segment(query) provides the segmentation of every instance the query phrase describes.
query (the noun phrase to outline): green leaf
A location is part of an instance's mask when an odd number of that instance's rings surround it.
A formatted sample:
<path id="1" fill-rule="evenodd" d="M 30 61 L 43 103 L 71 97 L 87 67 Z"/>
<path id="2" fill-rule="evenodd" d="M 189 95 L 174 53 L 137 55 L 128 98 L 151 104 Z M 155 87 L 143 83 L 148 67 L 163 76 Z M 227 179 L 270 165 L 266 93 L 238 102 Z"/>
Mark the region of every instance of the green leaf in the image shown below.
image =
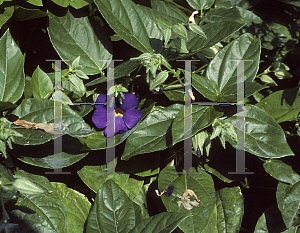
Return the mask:
<path id="1" fill-rule="evenodd" d="M 173 26 L 172 31 L 178 35 L 180 36 L 180 38 L 186 39 L 187 35 L 187 31 L 183 24 L 177 24 Z"/>
<path id="2" fill-rule="evenodd" d="M 48 14 L 39 9 L 34 9 L 24 8 L 20 6 L 15 6 L 15 11 L 14 13 L 18 20 L 21 21 L 29 20 L 34 19 L 40 18 L 48 16 Z"/>
<path id="3" fill-rule="evenodd" d="M 287 71 L 284 69 L 279 69 L 281 68 L 277 69 L 274 71 L 274 75 L 279 79 L 293 78 L 292 77 L 294 76 L 292 75 Z"/>
<path id="4" fill-rule="evenodd" d="M 14 150 L 18 155 L 17 159 L 24 163 L 39 167 L 50 169 L 62 168 L 70 166 L 75 163 L 87 156 L 88 152 L 83 153 L 81 150 L 83 144 L 79 142 L 79 140 L 73 136 L 74 137 L 67 137 L 63 139 L 63 145 L 61 154 L 59 153 L 54 153 L 53 149 L 54 145 L 54 141 L 46 144 L 37 146 L 19 146 L 15 145 Z"/>
<path id="5" fill-rule="evenodd" d="M 186 113 L 184 108 L 182 108 L 178 113 L 172 124 L 172 130 L 171 128 L 172 136 L 172 141 L 173 145 L 185 139 L 184 125 L 185 117 L 192 117 L 193 121 L 192 122 L 192 129 L 185 128 L 187 129 L 185 130 L 191 130 L 192 137 L 194 135 L 201 130 L 211 125 L 215 118 L 219 117 L 223 114 L 214 109 L 212 106 L 207 106 L 193 105 L 192 108 L 192 113 Z"/>
<path id="6" fill-rule="evenodd" d="M 69 0 L 70 4 L 70 6 L 74 7 L 72 8 L 78 9 L 83 8 L 85 6 L 89 5 L 89 3 L 83 0 Z"/>
<path id="7" fill-rule="evenodd" d="M 87 220 L 86 233 L 95 233 L 99 232 L 104 233 L 118 232 L 123 233 L 128 232 L 134 227 L 135 223 L 135 210 L 132 202 L 125 193 L 114 181 L 108 181 L 102 185 L 97 194 L 94 204 L 91 209 L 90 213 Z"/>
<path id="8" fill-rule="evenodd" d="M 106 172 L 106 163 L 105 165 L 95 166 L 89 166 L 87 165 L 85 166 L 77 172 L 80 177 L 85 184 L 94 192 L 97 193 L 97 190 L 102 187 L 103 184 L 109 180 L 113 180 L 114 182 L 120 186 L 120 187 L 129 197 L 131 199 L 135 197 L 142 187 L 143 183 L 143 181 L 138 181 L 129 177 L 129 174 L 121 174 L 115 173 L 111 174 Z"/>
<path id="9" fill-rule="evenodd" d="M 55 193 L 58 197 L 58 198 L 63 204 L 65 208 L 68 226 L 68 231 L 66 232 L 75 233 L 79 233 L 83 232 L 86 219 L 87 219 L 90 209 L 91 205 L 87 198 L 81 193 L 77 191 L 67 187 L 64 183 L 55 182 L 51 182 L 52 185 L 55 189 Z"/>
<path id="10" fill-rule="evenodd" d="M 262 22 L 261 18 L 256 15 L 250 11 L 240 7 L 234 7 L 230 8 L 225 8 L 227 9 L 221 8 L 209 11 L 203 18 L 203 21 L 211 23 L 214 23 L 226 21 L 234 21 L 239 23 L 243 23 L 250 24 L 253 22 L 258 24 Z"/>
<path id="11" fill-rule="evenodd" d="M 294 155 L 287 142 L 285 136 L 284 132 L 278 123 L 270 116 L 266 112 L 255 106 L 251 105 L 246 105 L 244 109 L 245 111 L 245 128 L 238 128 L 238 130 L 245 134 L 245 146 L 241 144 L 241 147 L 236 149 L 245 150 L 257 156 L 264 158 L 280 158 Z M 227 122 L 229 122 L 236 128 L 237 115 L 235 115 L 226 119 Z M 233 147 L 236 147 L 236 140 L 230 137 L 226 137 L 226 140 L 230 142 Z"/>
<path id="12" fill-rule="evenodd" d="M 189 23 L 189 29 L 190 29 L 195 33 L 200 36 L 206 38 L 206 36 L 204 32 L 201 27 L 200 27 L 197 25 L 193 23 Z"/>
<path id="13" fill-rule="evenodd" d="M 300 181 L 299 181 L 294 184 L 289 186 L 283 185 L 284 186 L 279 186 L 280 182 L 278 185 L 276 196 L 277 197 L 278 207 L 281 212 L 282 216 L 282 217 L 287 228 L 290 228 L 296 225 L 299 220 L 298 211 L 299 213 L 300 197 Z M 280 194 L 280 199 L 278 199 Z"/>
<path id="14" fill-rule="evenodd" d="M 161 29 L 161 30 L 165 30 L 169 28 L 172 28 L 173 25 L 169 22 L 165 20 L 159 19 L 157 19 L 157 23 Z"/>
<path id="15" fill-rule="evenodd" d="M 28 195 L 40 194 L 45 192 L 45 190 L 41 189 L 41 188 L 30 181 L 26 179 L 20 178 L 19 178 L 15 180 L 13 184 L 16 189 L 23 194 Z"/>
<path id="16" fill-rule="evenodd" d="M 185 209 L 182 205 L 179 208 L 177 202 L 181 200 L 173 195 L 169 197 L 162 195 L 161 198 L 168 212 L 176 212 L 185 213 L 189 215 L 189 217 L 185 219 L 179 224 L 179 228 L 185 232 L 217 232 L 216 219 L 217 221 L 216 202 L 216 196 L 214 187 L 214 183 L 210 175 L 201 170 L 197 174 L 193 168 L 193 174 L 184 174 L 180 176 L 177 173 L 175 167 L 170 166 L 166 167 L 160 172 L 158 180 L 158 187 L 160 191 L 161 191 L 169 186 L 166 184 L 170 184 L 174 186 L 173 194 L 177 194 L 182 195 L 186 189 L 190 189 L 194 191 L 200 201 L 199 207 L 194 207 L 190 210 Z M 193 200 L 191 196 L 189 200 Z"/>
<path id="17" fill-rule="evenodd" d="M 172 34 L 171 28 L 168 28 L 163 31 L 164 35 L 164 46 L 166 47 L 171 37 L 171 32 Z"/>
<path id="18" fill-rule="evenodd" d="M 280 160 L 274 159 L 268 159 L 270 160 L 266 160 L 264 164 L 263 164 L 265 171 L 271 175 L 274 178 L 282 182 L 293 184 L 294 184 L 299 181 L 300 181 L 300 176 L 294 171 L 293 171 L 292 167 Z"/>
<path id="19" fill-rule="evenodd" d="M 0 16 L 0 30 L 4 24 L 12 17 L 14 11 L 14 7 L 12 6 L 8 7 L 6 7 L 5 6 L 4 11 Z"/>
<path id="20" fill-rule="evenodd" d="M 237 86 L 237 75 L 245 75 L 246 89 L 247 91 L 247 84 L 251 85 L 257 73 L 259 67 L 260 47 L 260 41 L 249 34 L 244 34 L 223 48 L 213 59 L 210 63 L 207 69 L 206 74 L 206 80 L 209 84 L 212 89 L 208 87 L 206 89 L 202 89 L 198 91 L 207 98 L 208 98 L 212 101 L 223 102 L 237 102 L 237 96 L 236 92 Z M 244 74 L 237 74 L 237 67 L 240 62 L 244 62 Z M 241 61 L 236 61 L 237 59 L 241 59 Z M 251 61 L 244 61 L 242 60 L 253 60 Z M 254 54 L 253 51 L 257 51 Z M 258 90 L 254 90 L 255 93 Z"/>
<path id="21" fill-rule="evenodd" d="M 81 233 L 90 208 L 90 203 L 84 195 L 76 191 L 69 188 L 64 184 L 60 183 L 51 183 L 44 177 L 31 174 L 20 170 L 16 173 L 16 177 L 29 180 L 40 187 L 45 191 L 43 194 L 24 196 L 18 199 L 17 205 L 31 209 L 31 211 L 24 211 L 24 209 L 14 210 L 13 214 L 21 218 L 26 223 L 31 226 L 31 231 L 35 231 L 39 232 L 43 231 L 52 232 Z"/>
<path id="22" fill-rule="evenodd" d="M 279 123 L 287 121 L 295 121 L 297 118 L 300 111 L 300 91 L 298 91 L 298 88 L 293 88 L 291 89 L 287 89 L 278 91 L 271 94 L 265 98 L 255 105 L 256 106 L 262 109 L 272 117 L 276 120 L 277 123 Z"/>
<path id="23" fill-rule="evenodd" d="M 23 197 L 18 199 L 17 205 L 26 207 L 30 209 L 35 212 L 37 216 L 44 220 L 44 228 L 51 232 L 67 232 L 67 224 L 66 213 L 62 202 L 58 199 L 54 188 L 49 181 L 45 177 L 31 174 L 20 170 L 15 175 L 16 178 L 22 178 L 27 179 L 39 186 L 46 191 L 45 193 L 36 195 L 26 195 Z M 25 212 L 23 217 L 25 221 L 29 223 L 34 228 L 37 230 L 40 227 L 38 223 L 35 225 L 29 222 L 32 214 L 28 214 L 28 210 L 27 213 Z M 44 204 L 47 203 L 47 205 Z"/>
<path id="24" fill-rule="evenodd" d="M 201 10 L 205 9 L 204 10 L 208 9 L 214 4 L 214 0 L 187 0 L 188 3 L 193 9 L 197 10 Z"/>
<path id="25" fill-rule="evenodd" d="M 39 98 L 44 99 L 44 98 L 49 96 L 53 89 L 53 84 L 49 76 L 42 70 L 41 71 L 39 65 L 33 73 L 31 81 L 31 87 L 33 95 L 35 98 Z"/>
<path id="26" fill-rule="evenodd" d="M 69 4 L 69 0 L 52 0 L 53 2 L 62 7 L 67 7 Z"/>
<path id="27" fill-rule="evenodd" d="M 76 89 L 80 92 L 81 92 L 81 93 L 83 96 L 86 91 L 86 88 L 82 80 L 83 79 L 78 78 L 77 75 L 73 74 L 70 74 L 68 77 L 69 80 Z"/>
<path id="28" fill-rule="evenodd" d="M 185 54 L 189 53 L 189 52 L 186 46 L 186 41 L 183 39 L 178 37 L 176 38 L 172 41 L 174 43 L 176 50 L 180 53 L 185 53 Z"/>
<path id="29" fill-rule="evenodd" d="M 96 35 L 87 17 L 76 18 L 68 11 L 65 16 L 61 17 L 56 16 L 49 11 L 49 24 L 48 31 L 50 39 L 59 56 L 65 61 L 71 67 L 71 62 L 79 56 L 81 61 L 84 66 L 81 70 L 88 75 L 98 74 L 107 67 L 107 63 L 112 59 L 112 54 L 110 54 L 111 46 L 111 42 L 107 40 L 107 35 L 103 32 L 98 32 L 96 29 L 97 34 Z"/>
<path id="30" fill-rule="evenodd" d="M 178 88 L 180 89 L 168 90 L 163 90 L 164 94 L 168 97 L 169 100 L 174 101 L 184 101 L 184 95 L 185 93 L 183 88 Z"/>
<path id="31" fill-rule="evenodd" d="M 2 187 L 2 194 L 4 203 L 10 200 L 15 199 L 16 199 L 18 195 L 16 190 L 14 189 L 9 188 L 11 187 L 6 187 L 5 184 L 9 183 L 14 181 L 14 178 L 12 172 L 7 168 L 3 165 L 1 163 L 0 168 L 0 181 L 3 186 Z"/>
<path id="32" fill-rule="evenodd" d="M 199 37 L 197 34 L 193 33 L 188 34 L 188 39 L 187 46 L 188 50 L 192 53 L 196 53 L 206 48 L 208 48 L 214 45 L 227 37 L 239 29 L 244 25 L 233 21 L 232 22 L 210 23 L 203 25 L 202 28 L 207 38 Z"/>
<path id="33" fill-rule="evenodd" d="M 79 77 L 83 79 L 89 79 L 89 77 L 81 70 L 75 70 L 75 74 Z"/>
<path id="34" fill-rule="evenodd" d="M 130 0 L 95 0 L 95 4 L 96 4 L 100 12 L 104 18 L 108 23 L 113 30 L 127 43 L 144 53 L 149 52 L 153 52 L 147 32 L 142 20 L 140 16 L 136 10 L 137 6 Z"/>
<path id="35" fill-rule="evenodd" d="M 43 6 L 42 0 L 27 0 L 27 2 L 36 6 Z"/>
<path id="36" fill-rule="evenodd" d="M 88 137 L 85 143 L 91 150 L 95 150 L 106 149 L 107 147 L 106 142 L 106 138 L 103 131 L 99 131 L 99 132 L 93 134 L 89 136 Z M 135 128 L 131 130 L 129 130 L 125 133 L 121 134 L 116 134 L 115 137 L 115 141 L 114 146 L 116 146 L 123 142 L 133 131 Z"/>
<path id="37" fill-rule="evenodd" d="M 276 82 L 268 75 L 263 75 L 259 77 L 261 81 L 271 86 L 278 86 Z"/>
<path id="38" fill-rule="evenodd" d="M 187 23 L 188 21 L 188 16 L 176 6 L 173 2 L 156 0 L 151 0 L 151 5 L 152 9 L 160 13 L 157 17 L 159 19 L 161 19 L 170 22 L 171 24 L 182 23 Z"/>
<path id="39" fill-rule="evenodd" d="M 182 221 L 188 217 L 186 214 L 178 213 L 164 213 L 164 212 L 153 216 L 150 218 L 144 220 L 135 226 L 130 232 L 131 233 L 146 233 L 150 232 L 161 233 L 169 233 L 173 231 Z"/>
<path id="40" fill-rule="evenodd" d="M 16 103 L 22 96 L 25 84 L 24 65 L 24 59 L 21 51 L 13 39 L 8 29 L 1 38 L 0 41 L 0 101 L 7 102 Z"/>
<path id="41" fill-rule="evenodd" d="M 167 71 L 161 71 L 157 76 L 154 81 L 155 82 L 151 83 L 150 88 L 150 90 L 152 90 L 162 85 L 167 79 L 169 75 L 169 72 Z"/>
<path id="42" fill-rule="evenodd" d="M 158 108 L 150 113 L 141 123 L 136 126 L 134 131 L 127 139 L 124 151 L 122 157 L 123 160 L 127 160 L 131 157 L 138 154 L 149 153 L 155 151 L 163 150 L 173 143 L 166 138 L 170 138 L 169 131 L 169 127 L 179 111 L 183 109 L 183 105 L 175 104 L 163 109 L 162 108 Z M 147 134 L 144 133 L 147 132 Z"/>
<path id="43" fill-rule="evenodd" d="M 224 188 L 217 191 L 217 199 L 218 221 L 218 232 L 238 232 L 240 229 L 244 212 L 244 200 L 243 196 L 239 187 L 234 187 L 230 188 Z"/>
<path id="44" fill-rule="evenodd" d="M 54 123 L 54 100 L 38 99 L 25 99 L 11 114 L 17 116 L 21 119 L 32 122 L 39 123 Z M 12 127 L 15 131 L 23 135 L 22 137 L 14 137 L 14 143 L 22 145 L 37 145 L 45 143 L 55 138 L 61 136 L 59 135 L 49 134 L 42 130 L 30 129 L 26 129 L 20 126 L 19 127 L 15 126 L 16 127 Z M 88 131 L 85 129 L 90 129 L 90 125 L 86 124 L 79 114 L 72 110 L 69 106 L 63 105 L 62 108 L 62 121 L 67 130 L 67 131 L 62 133 L 69 133 L 81 131 Z"/>

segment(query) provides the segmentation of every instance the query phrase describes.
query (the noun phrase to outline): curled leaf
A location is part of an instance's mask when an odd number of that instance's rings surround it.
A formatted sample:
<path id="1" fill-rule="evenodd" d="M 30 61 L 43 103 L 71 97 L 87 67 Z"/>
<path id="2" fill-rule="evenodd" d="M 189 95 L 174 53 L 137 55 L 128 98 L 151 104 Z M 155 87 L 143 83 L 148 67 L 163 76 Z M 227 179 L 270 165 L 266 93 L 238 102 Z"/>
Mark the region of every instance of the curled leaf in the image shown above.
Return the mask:
<path id="1" fill-rule="evenodd" d="M 194 191 L 190 189 L 186 189 L 181 196 L 178 194 L 175 196 L 181 199 L 181 201 L 177 201 L 178 204 L 178 208 L 180 208 L 181 204 L 183 205 L 185 209 L 190 210 L 194 207 L 193 206 L 199 207 L 199 203 L 200 201 L 197 197 L 197 196 Z M 192 201 L 189 199 L 189 196 L 193 196 L 197 199 L 196 200 Z"/>
<path id="2" fill-rule="evenodd" d="M 41 129 L 50 134 L 61 134 L 61 132 L 59 132 L 59 128 L 55 129 L 55 124 L 53 123 L 36 123 L 18 119 L 14 122 L 11 123 L 14 124 L 18 126 L 22 126 L 26 128 L 27 129 Z M 63 122 L 62 124 L 64 125 Z"/>

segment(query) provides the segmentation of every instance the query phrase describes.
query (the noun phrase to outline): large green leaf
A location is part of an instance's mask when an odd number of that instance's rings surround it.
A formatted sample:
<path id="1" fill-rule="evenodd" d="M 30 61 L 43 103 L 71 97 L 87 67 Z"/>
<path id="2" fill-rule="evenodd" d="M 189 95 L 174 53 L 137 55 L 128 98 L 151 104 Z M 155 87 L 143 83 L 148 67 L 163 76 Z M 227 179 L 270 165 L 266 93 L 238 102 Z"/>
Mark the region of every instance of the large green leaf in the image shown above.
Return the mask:
<path id="1" fill-rule="evenodd" d="M 151 5 L 154 10 L 160 13 L 157 17 L 159 19 L 163 19 L 173 24 L 180 23 L 187 23 L 188 21 L 188 16 L 177 7 L 176 6 L 173 2 L 156 0 L 151 0 Z"/>
<path id="2" fill-rule="evenodd" d="M 162 150 L 183 140 L 184 140 L 184 110 L 183 105 L 176 104 L 164 109 L 158 109 L 152 112 L 138 125 L 133 133 L 128 137 L 122 159 L 126 160 L 135 155 L 157 151 Z M 217 112 L 210 106 L 202 106 L 194 105 L 193 108 L 192 118 L 195 119 L 192 123 L 192 135 L 196 134 L 200 130 L 209 126 L 216 117 L 221 116 L 221 113 Z"/>
<path id="3" fill-rule="evenodd" d="M 178 113 L 172 124 L 172 141 L 173 145 L 185 139 L 184 136 L 185 135 L 184 128 L 185 117 L 192 117 L 192 129 L 185 129 L 187 130 L 191 130 L 192 135 L 194 135 L 202 129 L 207 127 L 212 124 L 213 120 L 218 117 L 222 116 L 222 112 L 218 112 L 211 106 L 205 106 L 193 105 L 192 108 L 192 113 L 186 113 L 184 108 L 181 109 Z"/>
<path id="4" fill-rule="evenodd" d="M 4 24 L 12 17 L 14 11 L 14 7 L 12 6 L 8 7 L 6 7 L 5 6 L 4 11 L 1 15 L 0 13 L 0 30 Z"/>
<path id="5" fill-rule="evenodd" d="M 89 75 L 97 74 L 107 67 L 107 62 L 112 59 L 112 55 L 110 53 L 111 47 L 111 43 L 108 39 L 106 34 L 104 31 L 95 33 L 87 17 L 76 18 L 68 11 L 65 16 L 59 17 L 49 12 L 49 24 L 48 31 L 50 39 L 59 56 L 70 66 L 75 59 L 80 55 L 80 62 L 83 66 L 82 71 Z M 108 61 L 102 61 L 107 59 Z"/>
<path id="6" fill-rule="evenodd" d="M 173 195 L 169 197 L 165 196 L 161 196 L 163 202 L 168 212 L 176 212 L 185 213 L 190 216 L 183 221 L 182 221 L 179 226 L 181 230 L 187 233 L 210 232 L 217 232 L 216 219 L 217 221 L 216 202 L 216 196 L 214 187 L 214 183 L 210 175 L 205 172 L 201 170 L 196 174 L 184 174 L 180 176 L 176 174 L 176 170 L 175 167 L 170 166 L 163 169 L 160 174 L 158 180 L 158 186 L 160 191 L 167 188 L 169 183 L 174 186 L 173 194 L 177 194 L 182 195 L 186 189 L 190 189 L 194 191 L 197 196 L 200 200 L 199 207 L 194 207 L 190 210 L 185 209 L 182 205 L 179 208 L 177 202 L 181 200 Z M 196 172 L 194 168 L 192 172 Z M 193 200 L 191 196 L 189 200 Z"/>
<path id="7" fill-rule="evenodd" d="M 42 176 L 35 175 L 19 170 L 14 177 L 27 179 L 36 185 L 42 188 L 46 192 L 36 195 L 23 195 L 23 197 L 18 199 L 17 205 L 28 208 L 37 213 L 31 213 L 31 211 L 25 211 L 21 209 L 18 211 L 13 211 L 13 214 L 20 217 L 26 223 L 31 226 L 32 230 L 36 230 L 38 232 L 42 231 L 53 232 L 64 232 L 68 233 L 75 232 L 82 232 L 89 210 L 90 204 L 86 197 L 77 191 L 67 188 L 66 184 L 58 183 L 50 183 L 49 180 Z"/>
<path id="8" fill-rule="evenodd" d="M 96 4 L 100 12 L 104 18 L 108 23 L 113 30 L 126 42 L 135 48 L 143 52 L 153 52 L 148 35 L 147 31 L 143 23 L 143 20 L 140 15 L 136 10 L 136 5 L 130 0 L 95 0 L 95 4 Z"/>
<path id="9" fill-rule="evenodd" d="M 206 48 L 208 48 L 214 45 L 229 36 L 236 31 L 240 29 L 240 28 L 244 25 L 233 21 L 232 22 L 210 23 L 206 24 L 201 27 L 203 30 L 207 38 L 201 37 L 194 33 L 188 33 L 188 37 L 187 48 L 190 52 L 191 53 L 196 53 Z"/>
<path id="10" fill-rule="evenodd" d="M 287 228 L 293 227 L 294 226 L 298 223 L 300 219 L 298 215 L 300 203 L 300 181 L 299 181 L 292 185 L 288 185 L 280 182 L 278 184 L 276 195 L 279 210 L 281 211 L 282 217 L 285 224 Z"/>
<path id="11" fill-rule="evenodd" d="M 178 213 L 167 213 L 163 212 L 146 219 L 141 222 L 134 227 L 130 232 L 131 233 L 147 233 L 151 232 L 160 233 L 169 233 L 173 231 L 182 221 L 188 217 L 186 214 Z"/>
<path id="12" fill-rule="evenodd" d="M 269 159 L 263 164 L 265 171 L 268 173 L 274 178 L 282 182 L 293 184 L 299 181 L 300 181 L 300 177 L 292 168 L 292 167 L 280 160 L 274 159 Z"/>
<path id="13" fill-rule="evenodd" d="M 204 10 L 208 9 L 214 4 L 214 0 L 187 0 L 188 3 L 193 9 L 198 10 Z"/>
<path id="14" fill-rule="evenodd" d="M 18 155 L 17 159 L 27 164 L 39 167 L 51 169 L 55 169 L 59 167 L 62 168 L 67 167 L 75 163 L 85 157 L 89 152 L 82 153 L 84 152 L 80 151 L 83 145 L 77 138 L 65 136 L 62 140 L 62 150 L 61 154 L 54 154 L 53 147 L 54 149 L 54 141 L 45 144 L 34 146 L 26 146 L 14 145 L 14 152 Z"/>
<path id="15" fill-rule="evenodd" d="M 278 123 L 264 111 L 257 107 L 252 105 L 246 105 L 244 111 L 245 109 L 245 131 L 243 127 L 237 129 L 241 133 L 245 134 L 245 146 L 241 144 L 240 150 L 245 150 L 251 153 L 260 157 L 267 158 L 279 158 L 294 155 L 287 142 L 285 136 L 284 132 Z M 235 114 L 234 116 L 226 119 L 226 121 L 231 123 L 235 128 L 237 124 L 236 121 L 237 119 Z M 236 147 L 236 140 L 230 137 L 226 137 L 233 147 Z"/>
<path id="16" fill-rule="evenodd" d="M 25 99 L 11 114 L 16 116 L 20 119 L 36 123 L 54 123 L 54 101 L 45 99 Z M 45 143 L 59 136 L 59 135 L 50 134 L 42 130 L 30 129 L 26 129 L 20 126 L 13 126 L 14 130 L 23 135 L 20 137 L 14 137 L 14 143 L 22 145 L 37 145 Z M 63 105 L 62 108 L 62 118 L 64 133 L 85 132 L 90 132 L 90 125 L 86 124 L 79 114 L 72 110 L 69 106 Z"/>
<path id="17" fill-rule="evenodd" d="M 134 227 L 135 223 L 135 210 L 132 202 L 125 193 L 116 183 L 111 180 L 109 180 L 102 185 L 97 194 L 96 198 L 89 215 L 87 220 L 86 233 L 109 233 L 114 232 L 127 233 Z"/>
<path id="18" fill-rule="evenodd" d="M 42 98 L 49 97 L 51 92 L 53 89 L 53 84 L 49 76 L 42 70 L 41 71 L 39 65 L 33 73 L 31 81 L 31 89 L 32 87 L 33 96 L 36 98 Z"/>
<path id="19" fill-rule="evenodd" d="M 25 8 L 20 6 L 16 6 L 15 9 L 15 15 L 19 21 L 31 20 L 32 19 L 40 18 L 48 16 L 49 15 L 45 12 L 39 9 L 33 9 Z"/>
<path id="20" fill-rule="evenodd" d="M 240 229 L 241 224 L 244 212 L 244 206 L 243 204 L 244 200 L 243 196 L 239 187 L 233 187 L 231 188 L 224 188 L 220 190 L 217 191 L 218 196 L 217 194 L 218 200 L 217 199 L 218 219 L 218 232 L 238 232 Z"/>
<path id="21" fill-rule="evenodd" d="M 132 178 L 129 178 L 129 174 L 120 174 L 116 173 L 112 174 L 106 173 L 106 163 L 105 165 L 91 166 L 87 165 L 85 166 L 77 172 L 80 177 L 85 184 L 93 191 L 96 193 L 99 188 L 101 188 L 104 183 L 109 180 L 113 180 L 114 182 L 120 186 L 131 199 L 135 197 L 142 187 L 143 183 L 143 181 L 139 181 Z"/>
<path id="22" fill-rule="evenodd" d="M 295 121 L 297 118 L 300 111 L 300 91 L 298 91 L 298 88 L 293 88 L 291 89 L 281 90 L 273 93 L 268 96 L 255 105 L 262 109 L 271 116 L 279 123 L 287 121 Z"/>
<path id="23" fill-rule="evenodd" d="M 247 10 L 243 8 L 237 7 L 231 7 L 233 8 L 223 9 L 222 8 L 210 11 L 203 17 L 203 21 L 213 23 L 225 21 L 236 21 L 236 22 L 249 24 L 253 22 L 256 23 L 262 23 L 262 20 L 256 15 L 250 11 Z"/>
<path id="24" fill-rule="evenodd" d="M 52 186 L 56 189 L 56 194 L 61 202 L 62 202 L 66 212 L 67 226 L 68 230 L 65 232 L 79 233 L 83 232 L 85 221 L 87 219 L 91 205 L 87 198 L 82 194 L 75 190 L 68 188 L 64 183 L 52 182 Z"/>
<path id="25" fill-rule="evenodd" d="M 20 98 L 22 96 L 25 84 L 24 65 L 24 61 L 23 56 L 21 51 L 13 39 L 8 29 L 1 38 L 0 41 L 0 101 L 16 103 Z"/>
<path id="26" fill-rule="evenodd" d="M 261 48 L 260 47 L 260 40 L 254 37 L 250 34 L 244 34 L 223 48 L 213 59 L 210 63 L 207 69 L 206 74 L 206 80 L 209 84 L 212 89 L 207 89 L 209 88 L 199 90 L 201 94 L 208 98 L 212 101 L 225 102 L 237 102 L 237 96 L 236 92 L 237 88 L 237 75 L 241 75 L 245 76 L 245 88 L 247 91 L 247 85 L 253 81 L 255 77 L 259 67 L 259 61 Z M 244 62 L 244 74 L 237 74 L 237 67 L 240 62 Z M 233 60 L 241 60 L 243 61 L 231 61 Z M 242 60 L 251 60 L 253 61 L 245 61 Z"/>
<path id="27" fill-rule="evenodd" d="M 172 144 L 169 128 L 173 120 L 176 116 L 179 111 L 183 108 L 183 105 L 176 104 L 168 107 L 164 109 L 162 108 L 158 108 L 150 113 L 140 124 L 135 127 L 135 131 L 127 138 L 125 149 L 122 156 L 122 159 L 127 160 L 131 157 L 138 154 L 149 153 L 155 151 L 163 150 Z"/>

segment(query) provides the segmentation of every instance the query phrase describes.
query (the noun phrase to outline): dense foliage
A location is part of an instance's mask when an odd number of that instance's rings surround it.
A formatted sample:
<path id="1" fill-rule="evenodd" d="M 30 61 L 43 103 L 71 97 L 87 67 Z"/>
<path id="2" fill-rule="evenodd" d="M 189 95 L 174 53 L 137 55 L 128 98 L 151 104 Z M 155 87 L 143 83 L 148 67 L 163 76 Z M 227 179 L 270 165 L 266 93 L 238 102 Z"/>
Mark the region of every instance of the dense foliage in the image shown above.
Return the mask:
<path id="1" fill-rule="evenodd" d="M 61 0 L 0 0 L 0 150 L 1 154 L 0 175 L 0 199 L 2 207 L 1 232 L 53 232 L 60 233 L 131 232 L 179 232 L 298 232 L 300 208 L 299 127 L 300 95 L 299 91 L 300 63 L 299 29 L 300 25 L 300 3 L 296 0 Z M 112 95 L 115 99 L 116 135 L 112 137 L 106 118 Z M 237 100 L 237 80 L 240 60 L 244 63 L 244 101 Z M 245 173 L 231 174 L 237 170 L 237 150 L 246 150 Z M 185 172 L 186 146 L 189 139 L 192 152 L 192 172 Z M 245 107 L 243 124 L 237 123 L 237 102 Z M 194 101 L 191 114 L 186 111 L 187 97 Z M 189 136 L 185 130 L 186 118 L 192 116 Z M 53 151 L 59 140 L 63 143 L 61 151 Z M 113 73 L 114 87 L 107 86 Z M 241 132 L 246 144 L 239 145 Z M 107 152 L 116 153 L 110 162 Z M 62 123 L 57 129 L 58 112 Z M 190 76 L 192 83 L 192 90 L 187 84 Z M 109 69 L 114 59 L 114 73 Z M 191 72 L 186 67 L 190 60 Z"/>

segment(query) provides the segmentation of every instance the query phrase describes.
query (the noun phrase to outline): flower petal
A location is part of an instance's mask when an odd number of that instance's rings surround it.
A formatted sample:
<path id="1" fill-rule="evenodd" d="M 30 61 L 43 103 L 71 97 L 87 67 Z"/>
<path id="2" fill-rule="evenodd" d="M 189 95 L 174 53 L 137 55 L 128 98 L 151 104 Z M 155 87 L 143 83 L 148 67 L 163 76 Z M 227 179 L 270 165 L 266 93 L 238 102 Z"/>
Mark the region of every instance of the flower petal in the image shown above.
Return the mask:
<path id="1" fill-rule="evenodd" d="M 136 108 L 138 105 L 138 101 L 135 95 L 131 93 L 124 93 L 124 96 L 122 104 L 120 104 L 120 108 L 124 111 L 128 111 L 127 110 Z"/>
<path id="2" fill-rule="evenodd" d="M 115 115 L 115 132 L 112 136 L 111 133 L 109 136 L 107 133 L 107 129 L 106 127 L 104 131 L 105 135 L 105 136 L 110 137 L 114 136 L 114 135 L 120 131 L 122 131 L 126 129 L 127 129 L 126 125 L 124 124 L 123 117 L 121 115 L 117 115 L 116 117 Z M 126 132 L 128 130 L 124 131 Z"/>
<path id="3" fill-rule="evenodd" d="M 94 112 L 92 117 L 92 121 L 95 125 L 97 128 L 102 129 L 100 128 L 104 128 L 106 127 L 107 117 L 107 107 L 102 105 L 99 105 Z"/>
<path id="4" fill-rule="evenodd" d="M 123 119 L 128 128 L 131 129 L 138 123 L 141 118 L 142 118 L 143 114 L 140 110 L 136 109 L 131 109 L 124 112 L 124 114 Z"/>
<path id="5" fill-rule="evenodd" d="M 102 107 L 100 106 L 104 106 L 103 103 L 105 103 L 107 100 L 107 95 L 105 94 L 100 94 L 97 98 L 95 105 L 96 110 L 97 109 Z"/>

